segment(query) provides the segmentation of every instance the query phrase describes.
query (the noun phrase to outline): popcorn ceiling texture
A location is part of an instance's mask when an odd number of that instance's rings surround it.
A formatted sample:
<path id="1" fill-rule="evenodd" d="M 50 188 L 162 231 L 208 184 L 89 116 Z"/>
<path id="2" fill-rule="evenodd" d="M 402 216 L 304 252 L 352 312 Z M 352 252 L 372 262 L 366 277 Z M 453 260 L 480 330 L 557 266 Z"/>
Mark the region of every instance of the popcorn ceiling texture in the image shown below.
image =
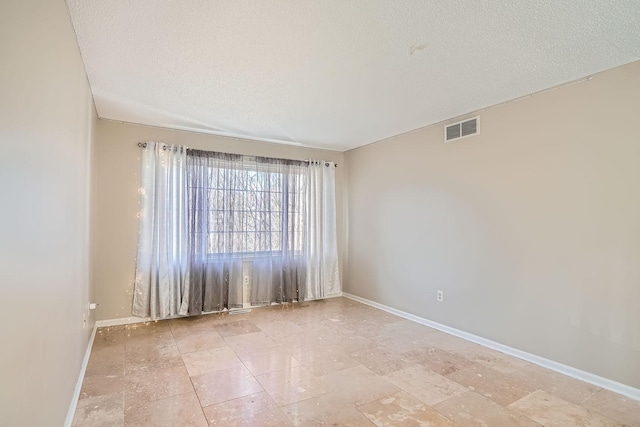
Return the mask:
<path id="1" fill-rule="evenodd" d="M 381 0 L 342 1 L 170 0 L 67 0 L 99 116 L 128 122 L 318 147 L 343 151 L 480 109 L 640 59 L 640 1 L 611 0 L 514 2 L 510 0 L 467 1 Z"/>

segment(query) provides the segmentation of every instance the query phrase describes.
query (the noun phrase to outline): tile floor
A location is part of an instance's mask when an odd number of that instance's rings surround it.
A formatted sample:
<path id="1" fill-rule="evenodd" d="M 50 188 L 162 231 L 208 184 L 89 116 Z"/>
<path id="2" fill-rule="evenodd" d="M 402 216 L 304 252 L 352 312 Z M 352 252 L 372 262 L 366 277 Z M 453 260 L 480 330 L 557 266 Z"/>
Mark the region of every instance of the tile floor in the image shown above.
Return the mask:
<path id="1" fill-rule="evenodd" d="M 593 386 L 345 298 L 255 309 L 246 315 L 213 314 L 197 317 L 99 329 L 93 347 L 73 425 L 82 426 L 321 426 L 640 426 L 640 403 Z"/>

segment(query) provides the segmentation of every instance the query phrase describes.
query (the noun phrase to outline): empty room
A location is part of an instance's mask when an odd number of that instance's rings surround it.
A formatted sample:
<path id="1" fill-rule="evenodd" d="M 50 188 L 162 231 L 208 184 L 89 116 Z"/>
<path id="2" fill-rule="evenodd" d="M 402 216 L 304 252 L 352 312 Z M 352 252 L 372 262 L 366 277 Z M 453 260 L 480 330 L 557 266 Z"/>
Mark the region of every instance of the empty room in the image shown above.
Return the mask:
<path id="1" fill-rule="evenodd" d="M 0 426 L 167 426 L 631 426 L 640 427 L 640 5 L 637 0 L 511 2 L 507 1 L 259 0 L 0 0 L 0 174 L 2 185 L 0 256 L 1 345 Z"/>

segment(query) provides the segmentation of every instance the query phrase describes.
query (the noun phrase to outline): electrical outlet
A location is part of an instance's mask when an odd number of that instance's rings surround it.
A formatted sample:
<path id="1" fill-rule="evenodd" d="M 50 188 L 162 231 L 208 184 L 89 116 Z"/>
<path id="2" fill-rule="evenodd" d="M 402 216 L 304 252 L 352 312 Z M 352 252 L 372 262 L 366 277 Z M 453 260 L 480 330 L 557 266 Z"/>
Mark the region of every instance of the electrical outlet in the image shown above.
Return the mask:
<path id="1" fill-rule="evenodd" d="M 245 285 L 249 285 L 249 276 L 244 276 L 243 280 L 243 284 Z"/>
<path id="2" fill-rule="evenodd" d="M 443 302 L 444 300 L 444 294 L 442 290 L 437 290 L 436 293 L 436 298 L 438 302 Z"/>

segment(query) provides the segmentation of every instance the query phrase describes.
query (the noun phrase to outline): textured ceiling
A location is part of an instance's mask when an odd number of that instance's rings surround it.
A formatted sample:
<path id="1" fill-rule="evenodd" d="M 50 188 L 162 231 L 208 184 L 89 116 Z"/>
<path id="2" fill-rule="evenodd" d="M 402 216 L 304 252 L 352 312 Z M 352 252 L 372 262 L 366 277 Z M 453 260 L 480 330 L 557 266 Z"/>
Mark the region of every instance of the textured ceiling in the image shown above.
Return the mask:
<path id="1" fill-rule="evenodd" d="M 373 0 L 287 0 L 275 1 L 253 0 L 67 0 L 99 116 L 106 119 L 339 150 L 346 150 L 480 109 L 640 59 L 640 0 L 532 1 L 492 0 L 479 1 Z"/>

